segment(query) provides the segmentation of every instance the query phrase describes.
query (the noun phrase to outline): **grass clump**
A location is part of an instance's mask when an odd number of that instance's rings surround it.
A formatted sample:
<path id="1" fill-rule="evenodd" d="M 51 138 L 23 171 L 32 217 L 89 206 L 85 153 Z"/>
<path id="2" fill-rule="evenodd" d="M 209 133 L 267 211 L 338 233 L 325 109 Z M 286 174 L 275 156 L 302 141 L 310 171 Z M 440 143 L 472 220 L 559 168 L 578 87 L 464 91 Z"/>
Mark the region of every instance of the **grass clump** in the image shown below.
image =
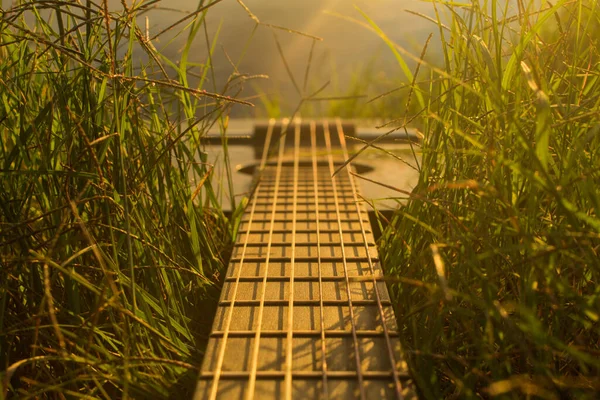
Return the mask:
<path id="1" fill-rule="evenodd" d="M 0 9 L 0 371 L 0 397 L 92 396 L 103 398 L 154 398 L 189 393 L 193 388 L 213 308 L 206 305 L 216 300 L 215 284 L 226 260 L 232 234 L 210 180 L 211 169 L 199 140 L 210 126 L 222 123 L 235 99 L 201 89 L 211 62 L 199 66 L 198 86 L 189 85 L 187 54 L 211 4 L 200 0 L 197 11 L 184 19 L 188 41 L 177 64 L 164 58 L 154 46 L 151 36 L 138 26 L 145 12 L 158 2 L 123 2 L 119 10 L 110 11 L 106 2 L 18 1 L 8 9 Z M 196 189 L 190 187 L 190 179 L 201 183 Z"/>
<path id="2" fill-rule="evenodd" d="M 510 16 L 508 2 L 491 1 L 464 4 L 433 2 L 437 15 L 447 11 L 450 19 L 436 21 L 442 43 L 443 62 L 440 67 L 424 63 L 413 89 L 425 99 L 418 122 L 423 134 L 419 179 L 407 206 L 398 211 L 381 244 L 386 271 L 399 283 L 393 284 L 404 347 L 417 384 L 424 398 L 597 398 L 600 388 L 600 207 L 600 8 L 596 1 L 517 2 L 518 12 Z"/>

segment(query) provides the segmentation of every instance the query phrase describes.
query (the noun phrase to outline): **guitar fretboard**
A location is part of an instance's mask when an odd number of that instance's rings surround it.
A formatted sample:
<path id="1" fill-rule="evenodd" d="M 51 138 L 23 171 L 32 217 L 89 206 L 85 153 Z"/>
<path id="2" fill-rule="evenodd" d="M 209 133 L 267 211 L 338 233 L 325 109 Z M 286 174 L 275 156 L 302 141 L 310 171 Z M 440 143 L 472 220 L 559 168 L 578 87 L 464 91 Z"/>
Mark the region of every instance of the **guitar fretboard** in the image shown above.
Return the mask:
<path id="1" fill-rule="evenodd" d="M 258 182 L 241 223 L 230 262 L 196 392 L 196 399 L 264 399 L 321 398 L 330 399 L 413 398 L 414 392 L 401 352 L 393 310 L 380 266 L 367 214 L 362 207 L 358 188 L 349 165 L 334 174 L 348 156 L 342 123 L 282 124 L 271 123 L 266 131 L 262 161 L 258 173 Z"/>

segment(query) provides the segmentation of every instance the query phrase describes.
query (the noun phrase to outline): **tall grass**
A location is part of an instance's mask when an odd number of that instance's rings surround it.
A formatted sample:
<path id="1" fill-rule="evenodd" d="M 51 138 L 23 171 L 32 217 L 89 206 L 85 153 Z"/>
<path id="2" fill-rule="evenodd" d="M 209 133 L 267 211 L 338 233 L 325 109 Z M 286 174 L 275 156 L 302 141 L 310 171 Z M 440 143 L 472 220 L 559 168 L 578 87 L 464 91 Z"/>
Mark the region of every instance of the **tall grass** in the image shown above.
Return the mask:
<path id="1" fill-rule="evenodd" d="M 232 233 L 210 179 L 211 169 L 199 140 L 210 125 L 223 124 L 234 98 L 202 89 L 210 69 L 210 58 L 203 66 L 188 64 L 187 56 L 211 3 L 200 0 L 197 11 L 187 16 L 178 29 L 189 36 L 178 63 L 163 57 L 154 46 L 154 38 L 138 26 L 147 10 L 158 2 L 123 2 L 120 10 L 108 11 L 107 1 L 18 1 L 10 8 L 0 10 L 0 398 L 26 398 L 49 397 L 152 398 L 182 395 L 192 391 L 217 296 L 215 289 L 227 255 Z M 193 67 L 200 72 L 197 87 L 190 84 L 187 71 Z M 200 183 L 197 188 L 190 187 L 190 179 Z"/>
<path id="2" fill-rule="evenodd" d="M 449 14 L 448 20 L 434 19 L 443 47 L 443 63 L 440 67 L 424 62 L 412 90 L 423 95 L 423 108 L 418 122 L 423 134 L 419 180 L 406 207 L 399 210 L 381 242 L 385 267 L 392 280 L 402 339 L 412 373 L 424 398 L 442 398 L 597 398 L 600 390 L 600 157 L 600 6 L 596 1 L 514 2 L 519 11 L 510 17 L 508 3 L 491 0 L 465 4 L 433 2 L 437 15 Z M 390 44 L 402 58 L 415 58 L 395 44 Z"/>

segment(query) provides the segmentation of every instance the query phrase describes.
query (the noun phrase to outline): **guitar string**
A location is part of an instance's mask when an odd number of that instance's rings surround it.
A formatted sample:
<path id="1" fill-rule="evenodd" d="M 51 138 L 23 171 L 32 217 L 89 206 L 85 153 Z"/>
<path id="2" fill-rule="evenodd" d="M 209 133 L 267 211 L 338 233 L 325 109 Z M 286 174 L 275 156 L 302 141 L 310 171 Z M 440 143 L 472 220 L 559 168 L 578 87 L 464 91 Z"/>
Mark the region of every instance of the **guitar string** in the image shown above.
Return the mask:
<path id="1" fill-rule="evenodd" d="M 279 140 L 279 152 L 277 161 L 275 185 L 274 190 L 274 194 L 270 224 L 269 229 L 269 237 L 266 250 L 265 269 L 262 283 L 259 310 L 256 318 L 257 324 L 252 352 L 250 372 L 250 378 L 248 384 L 246 399 L 251 400 L 254 398 L 254 393 L 255 389 L 258 364 L 258 358 L 260 346 L 260 339 L 266 292 L 267 281 L 270 262 L 270 258 L 278 198 L 279 185 L 281 176 L 282 167 L 288 124 L 282 126 L 282 131 Z"/>
<path id="2" fill-rule="evenodd" d="M 286 349 L 285 396 L 287 400 L 292 400 L 292 361 L 294 312 L 294 290 L 295 262 L 296 238 L 296 231 L 297 225 L 296 221 L 298 188 L 298 175 L 300 151 L 301 120 L 295 121 L 294 140 L 294 163 L 293 176 L 294 174 L 292 221 L 292 232 L 291 255 L 290 270 L 289 293 Z"/>
<path id="3" fill-rule="evenodd" d="M 327 151 L 329 167 L 331 175 L 333 193 L 340 238 L 340 243 L 346 288 L 346 292 L 348 300 L 350 323 L 351 321 L 352 336 L 354 347 L 354 352 L 360 395 L 361 400 L 366 400 L 364 384 L 364 378 L 362 372 L 362 365 L 359 352 L 359 345 L 356 330 L 356 326 L 348 276 L 348 269 L 344 245 L 343 228 L 340 213 L 337 189 L 337 177 L 333 176 L 335 170 L 333 156 L 329 126 L 329 122 L 325 121 L 323 125 L 325 142 Z"/>
<path id="4" fill-rule="evenodd" d="M 253 200 L 252 202 L 245 240 L 237 271 L 236 278 L 233 288 L 232 300 L 227 311 L 228 312 L 223 334 L 218 353 L 217 363 L 213 375 L 213 380 L 209 397 L 210 400 L 216 400 L 222 369 L 226 347 L 229 335 L 234 306 L 236 301 L 240 278 L 244 265 L 245 255 L 252 228 L 253 219 L 257 201 Z M 275 120 L 270 120 L 267 130 L 260 167 L 262 171 L 265 167 L 272 135 L 275 124 Z M 261 190 L 261 182 L 259 177 L 254 194 L 254 199 L 256 199 Z"/>
<path id="5" fill-rule="evenodd" d="M 325 330 L 325 324 L 323 298 L 323 285 L 322 276 L 321 253 L 321 249 L 319 211 L 318 177 L 316 133 L 316 122 L 312 120 L 310 124 L 311 146 L 313 177 L 313 184 L 316 220 L 317 261 L 318 276 L 319 294 L 320 333 L 321 339 L 321 365 L 322 373 L 323 399 L 329 399 L 327 375 L 326 345 Z"/>
<path id="6" fill-rule="evenodd" d="M 359 221 L 367 256 L 370 273 L 373 279 L 372 281 L 377 302 L 377 305 L 384 332 L 390 364 L 393 376 L 396 394 L 398 399 L 403 399 L 402 392 L 402 387 L 397 369 L 397 366 L 391 341 L 388 328 L 388 322 L 381 301 L 381 296 L 379 292 L 378 284 L 375 277 L 375 268 L 372 260 L 364 227 L 361 208 L 358 201 L 357 190 L 353 176 L 350 173 L 351 164 L 348 164 L 346 169 L 351 186 L 357 212 L 359 216 Z M 348 153 L 342 124 L 340 119 L 336 119 L 336 125 L 344 159 L 348 160 Z"/>

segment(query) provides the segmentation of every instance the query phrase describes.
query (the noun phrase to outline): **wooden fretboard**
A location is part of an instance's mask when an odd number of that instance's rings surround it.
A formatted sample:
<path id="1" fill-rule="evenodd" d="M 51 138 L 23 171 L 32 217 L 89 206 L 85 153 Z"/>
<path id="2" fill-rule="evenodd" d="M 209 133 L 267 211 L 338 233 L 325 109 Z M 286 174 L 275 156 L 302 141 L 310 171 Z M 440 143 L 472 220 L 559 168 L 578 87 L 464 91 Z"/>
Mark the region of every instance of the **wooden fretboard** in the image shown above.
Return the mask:
<path id="1" fill-rule="evenodd" d="M 281 124 L 271 122 L 267 129 L 257 185 L 244 215 L 226 275 L 224 286 L 195 395 L 195 399 L 346 399 L 413 398 L 415 392 L 402 357 L 393 310 L 380 266 L 367 214 L 362 208 L 357 185 L 348 166 L 332 177 L 348 156 L 342 123 L 338 122 Z"/>

